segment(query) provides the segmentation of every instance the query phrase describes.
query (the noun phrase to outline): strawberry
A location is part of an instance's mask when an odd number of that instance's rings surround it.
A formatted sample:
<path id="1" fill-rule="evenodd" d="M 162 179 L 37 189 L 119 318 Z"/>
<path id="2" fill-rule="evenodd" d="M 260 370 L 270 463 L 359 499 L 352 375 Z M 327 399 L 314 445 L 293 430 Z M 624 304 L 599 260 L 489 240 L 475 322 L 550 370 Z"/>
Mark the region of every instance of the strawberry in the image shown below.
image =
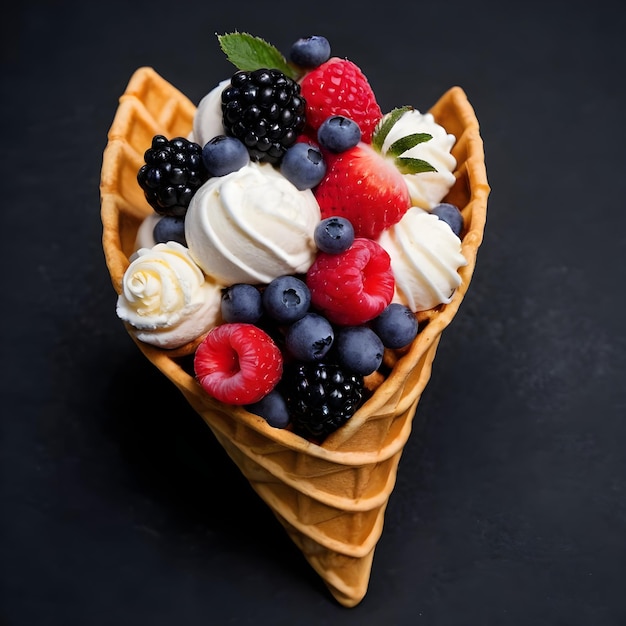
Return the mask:
<path id="1" fill-rule="evenodd" d="M 409 191 L 405 180 L 393 161 L 384 157 L 369 145 L 361 142 L 354 147 L 336 155 L 325 155 L 327 159 L 327 170 L 326 174 L 314 191 L 323 219 L 332 216 L 344 217 L 352 223 L 356 237 L 376 239 L 384 229 L 398 222 L 411 205 Z"/>
<path id="2" fill-rule="evenodd" d="M 329 321 L 338 325 L 355 326 L 368 322 L 378 316 L 389 304 L 394 294 L 395 282 L 388 253 L 375 241 L 358 237 L 347 250 L 338 254 L 319 252 L 313 264 L 306 274 L 306 282 L 311 294 L 311 303 L 326 316 Z"/>
<path id="3" fill-rule="evenodd" d="M 301 82 L 301 94 L 307 103 L 306 114 L 307 125 L 316 132 L 327 117 L 338 114 L 350 118 L 359 124 L 364 142 L 369 143 L 375 126 L 382 117 L 382 113 L 369 82 L 358 66 L 349 60 L 333 57 L 304 76 Z"/>
<path id="4" fill-rule="evenodd" d="M 196 350 L 194 358 L 194 369 L 198 381 L 207 393 L 221 402 L 240 405 L 255 403 L 267 395 L 276 386 L 282 375 L 283 362 L 281 352 L 272 339 L 260 328 L 248 323 L 225 323 L 216 327 L 209 333 Z"/>

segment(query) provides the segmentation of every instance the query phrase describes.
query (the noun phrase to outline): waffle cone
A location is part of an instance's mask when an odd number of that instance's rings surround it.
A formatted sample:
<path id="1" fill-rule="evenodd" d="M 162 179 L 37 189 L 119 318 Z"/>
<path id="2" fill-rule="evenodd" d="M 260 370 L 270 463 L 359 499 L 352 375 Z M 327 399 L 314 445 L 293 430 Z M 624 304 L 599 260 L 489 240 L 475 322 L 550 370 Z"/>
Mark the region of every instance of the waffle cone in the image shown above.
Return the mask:
<path id="1" fill-rule="evenodd" d="M 430 109 L 436 120 L 458 138 L 452 152 L 457 160 L 456 182 L 446 199 L 460 207 L 466 223 L 461 247 L 468 264 L 458 270 L 463 280 L 450 303 L 420 315 L 420 334 L 407 350 L 386 352 L 385 365 L 389 374 L 369 380 L 373 394 L 354 416 L 320 445 L 305 440 L 290 431 L 270 427 L 265 420 L 241 408 L 221 404 L 204 393 L 191 372 L 185 357 L 195 349 L 193 344 L 171 352 L 135 340 L 142 352 L 179 390 L 202 417 L 226 451 L 271 510 L 340 604 L 350 607 L 360 603 L 367 591 L 376 544 L 382 533 L 385 510 L 394 486 L 399 461 L 410 431 L 417 403 L 430 377 L 432 364 L 442 331 L 453 319 L 468 287 L 483 234 L 489 190 L 485 169 L 483 147 L 475 114 L 462 89 L 454 86 Z M 114 288 L 119 294 L 139 225 L 151 211 L 135 178 L 143 160 L 143 153 L 154 135 L 188 136 L 196 106 L 152 69 L 144 67 L 135 72 L 119 102 L 104 154 L 101 178 L 101 210 L 104 252 Z"/>

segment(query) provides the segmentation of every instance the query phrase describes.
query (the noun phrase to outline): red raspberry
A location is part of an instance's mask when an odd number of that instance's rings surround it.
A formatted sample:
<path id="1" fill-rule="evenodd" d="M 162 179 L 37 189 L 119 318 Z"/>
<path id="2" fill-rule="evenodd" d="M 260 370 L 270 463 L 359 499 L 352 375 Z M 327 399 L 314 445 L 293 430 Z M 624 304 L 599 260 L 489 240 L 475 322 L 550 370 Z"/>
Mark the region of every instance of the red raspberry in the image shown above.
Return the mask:
<path id="1" fill-rule="evenodd" d="M 333 323 L 341 325 L 359 325 L 371 320 L 380 314 L 391 301 L 394 294 L 395 282 L 388 253 L 375 241 L 364 238 L 357 238 L 349 249 L 339 254 L 318 253 L 316 259 L 306 275 L 306 282 L 311 292 L 311 303 Z"/>
<path id="2" fill-rule="evenodd" d="M 375 126 L 382 117 L 382 113 L 369 82 L 358 66 L 349 60 L 333 57 L 312 71 L 305 75 L 301 82 L 301 94 L 306 102 L 306 124 L 316 131 L 328 116 L 341 115 L 350 118 L 360 126 L 363 141 L 369 144 Z"/>
<path id="3" fill-rule="evenodd" d="M 245 323 L 226 323 L 214 328 L 196 349 L 194 360 L 194 368 L 198 382 L 209 395 L 224 403 L 240 405 L 250 404 L 259 401 L 273 389 L 281 378 L 283 361 L 281 352 L 269 335 L 254 325 Z"/>

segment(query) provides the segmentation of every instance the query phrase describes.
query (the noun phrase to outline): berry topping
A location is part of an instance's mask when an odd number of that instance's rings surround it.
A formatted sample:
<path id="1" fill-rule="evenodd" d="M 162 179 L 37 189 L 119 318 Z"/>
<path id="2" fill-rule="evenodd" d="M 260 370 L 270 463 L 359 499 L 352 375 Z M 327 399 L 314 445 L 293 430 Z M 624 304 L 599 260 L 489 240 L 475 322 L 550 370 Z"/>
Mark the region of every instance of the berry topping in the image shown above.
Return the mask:
<path id="1" fill-rule="evenodd" d="M 335 339 L 335 346 L 337 358 L 340 365 L 349 370 L 365 376 L 375 372 L 382 363 L 384 351 L 384 345 L 375 332 L 366 326 L 352 326 L 339 329 Z"/>
<path id="2" fill-rule="evenodd" d="M 318 253 L 315 261 L 307 273 L 306 281 L 311 293 L 311 303 L 333 323 L 349 326 L 362 324 L 378 316 L 391 301 L 394 293 L 395 281 L 391 267 L 389 254 L 376 242 L 363 238 L 356 238 L 349 249 L 339 254 Z"/>
<path id="3" fill-rule="evenodd" d="M 218 135 L 207 142 L 202 149 L 202 157 L 208 173 L 209 177 L 219 176 L 223 176 L 235 171 L 248 164 L 249 160 L 249 155 L 247 150 L 243 143 L 238 139 L 223 135 Z"/>
<path id="4" fill-rule="evenodd" d="M 318 130 L 317 136 L 320 146 L 325 149 L 335 153 L 342 152 L 357 145 L 361 140 L 361 131 L 359 125 L 351 119 L 341 115 L 333 115 L 326 119 L 322 124 Z"/>
<path id="5" fill-rule="evenodd" d="M 257 402 L 245 407 L 248 411 L 264 418 L 271 427 L 278 428 L 286 428 L 290 422 L 290 418 L 286 402 L 281 393 L 276 389 L 274 389 L 262 399 Z"/>
<path id="6" fill-rule="evenodd" d="M 269 283 L 263 292 L 262 301 L 265 312 L 273 319 L 283 324 L 293 323 L 301 318 L 307 313 L 311 300 L 311 295 L 308 287 L 303 281 L 294 276 L 285 275 L 276 278 Z"/>
<path id="7" fill-rule="evenodd" d="M 301 68 L 314 68 L 325 62 L 330 58 L 331 50 L 330 44 L 326 38 L 322 36 L 311 36 L 298 39 L 292 46 L 290 52 L 290 61 Z"/>
<path id="8" fill-rule="evenodd" d="M 230 84 L 222 92 L 223 125 L 227 133 L 241 140 L 246 147 L 252 159 L 276 164 L 280 161 L 288 148 L 294 144 L 305 123 L 305 100 L 300 93 L 300 85 L 279 70 L 262 68 L 251 71 L 239 71 L 232 76 Z"/>
<path id="9" fill-rule="evenodd" d="M 372 328 L 382 342 L 385 347 L 393 349 L 399 349 L 405 347 L 414 340 L 418 332 L 418 322 L 416 317 L 409 307 L 398 303 L 391 303 L 379 316 L 372 321 Z"/>
<path id="10" fill-rule="evenodd" d="M 226 323 L 213 328 L 196 349 L 194 360 L 194 369 L 198 382 L 209 395 L 222 402 L 239 405 L 251 404 L 257 402 L 272 391 L 281 378 L 283 361 L 281 352 L 271 338 L 262 330 L 251 324 L 233 323 Z"/>
<path id="11" fill-rule="evenodd" d="M 301 92 L 307 103 L 307 124 L 316 131 L 329 116 L 342 115 L 351 119 L 360 126 L 363 142 L 369 142 L 376 125 L 382 117 L 382 113 L 369 82 L 358 66 L 349 60 L 333 57 L 304 76 L 301 82 Z"/>
<path id="12" fill-rule="evenodd" d="M 262 298 L 260 291 L 253 285 L 244 283 L 237 283 L 226 288 L 222 291 L 221 304 L 221 311 L 222 317 L 225 322 L 233 323 L 237 322 L 255 324 L 263 315 Z"/>
<path id="13" fill-rule="evenodd" d="M 184 217 L 164 215 L 158 219 L 153 230 L 153 236 L 155 243 L 166 243 L 169 241 L 174 241 L 186 247 L 187 245 L 185 235 Z"/>
<path id="14" fill-rule="evenodd" d="M 448 224 L 457 237 L 460 237 L 464 224 L 464 218 L 457 206 L 449 203 L 441 203 L 434 207 L 431 212 L 441 220 Z"/>
<path id="15" fill-rule="evenodd" d="M 353 244 L 355 237 L 353 226 L 350 221 L 342 217 L 333 216 L 320 221 L 314 232 L 314 240 L 319 250 L 329 254 L 337 254 L 346 250 Z"/>
<path id="16" fill-rule="evenodd" d="M 398 222 L 412 204 L 407 185 L 402 175 L 391 160 L 386 159 L 369 145 L 361 142 L 356 146 L 328 159 L 327 173 L 314 191 L 323 218 L 335 215 L 344 217 L 352 223 L 356 237 L 377 238 L 383 230 Z"/>
<path id="17" fill-rule="evenodd" d="M 145 163 L 139 170 L 137 176 L 138 183 L 144 192 L 146 199 L 155 211 L 161 215 L 184 216 L 190 201 L 196 190 L 207 180 L 208 176 L 202 158 L 202 149 L 199 145 L 184 138 L 179 137 L 169 140 L 163 135 L 157 135 L 153 138 L 151 146 L 144 154 Z"/>
<path id="18" fill-rule="evenodd" d="M 288 327 L 285 337 L 285 344 L 288 351 L 294 358 L 305 362 L 322 360 L 332 346 L 334 339 L 334 331 L 329 321 L 321 315 L 311 312 Z"/>
<path id="19" fill-rule="evenodd" d="M 319 149 L 308 143 L 298 142 L 287 150 L 281 162 L 280 169 L 281 173 L 299 190 L 310 189 L 316 186 L 324 176 L 326 172 L 326 163 Z"/>
<path id="20" fill-rule="evenodd" d="M 337 365 L 321 363 L 298 364 L 290 369 L 285 392 L 287 403 L 295 431 L 303 436 L 321 440 L 341 426 L 351 418 L 359 406 L 363 397 L 363 378 L 355 373 L 345 371 Z"/>

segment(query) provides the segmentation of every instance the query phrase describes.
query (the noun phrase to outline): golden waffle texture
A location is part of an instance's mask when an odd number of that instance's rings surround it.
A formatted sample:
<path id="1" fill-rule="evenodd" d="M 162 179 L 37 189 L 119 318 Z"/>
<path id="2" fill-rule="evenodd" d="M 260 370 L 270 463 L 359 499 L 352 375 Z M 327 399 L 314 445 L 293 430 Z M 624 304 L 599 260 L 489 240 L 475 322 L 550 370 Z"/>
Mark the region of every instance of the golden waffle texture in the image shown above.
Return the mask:
<path id="1" fill-rule="evenodd" d="M 385 510 L 394 486 L 399 461 L 410 431 L 417 403 L 430 377 L 432 364 L 442 331 L 453 320 L 470 282 L 484 230 L 489 189 L 486 175 L 483 145 L 474 111 L 461 87 L 452 87 L 430 110 L 437 121 L 458 138 L 452 152 L 457 161 L 456 182 L 445 200 L 461 208 L 465 222 L 461 249 L 468 263 L 458 271 L 463 279 L 451 302 L 419 316 L 421 331 L 408 350 L 386 354 L 385 363 L 392 369 L 384 379 L 377 382 L 372 396 L 344 426 L 328 437 L 322 445 L 313 444 L 287 430 L 272 428 L 261 418 L 238 407 L 226 406 L 209 397 L 182 364 L 183 355 L 192 352 L 194 345 L 173 352 L 136 342 L 143 353 L 180 391 L 200 415 L 259 496 L 264 500 L 339 603 L 350 608 L 358 604 L 367 592 L 375 548 L 382 532 Z M 140 222 L 152 212 L 135 178 L 154 135 L 188 136 L 196 109 L 191 101 L 148 66 L 136 70 L 120 100 L 104 152 L 101 179 L 101 215 L 103 226 L 103 248 L 114 289 L 119 293 Z"/>

